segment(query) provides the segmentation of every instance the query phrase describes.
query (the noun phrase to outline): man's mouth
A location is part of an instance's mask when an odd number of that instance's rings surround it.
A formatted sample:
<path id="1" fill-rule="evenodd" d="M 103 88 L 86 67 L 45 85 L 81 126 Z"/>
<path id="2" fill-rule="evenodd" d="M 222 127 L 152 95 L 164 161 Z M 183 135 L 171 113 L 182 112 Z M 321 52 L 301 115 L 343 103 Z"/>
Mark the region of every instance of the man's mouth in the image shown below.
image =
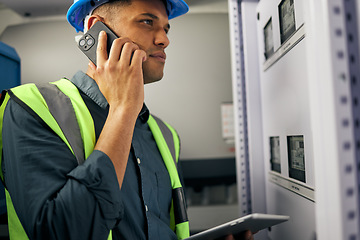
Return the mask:
<path id="1" fill-rule="evenodd" d="M 154 58 L 159 61 L 163 63 L 165 63 L 166 59 L 166 54 L 163 52 L 158 52 L 156 53 L 155 53 L 148 55 L 152 58 Z"/>

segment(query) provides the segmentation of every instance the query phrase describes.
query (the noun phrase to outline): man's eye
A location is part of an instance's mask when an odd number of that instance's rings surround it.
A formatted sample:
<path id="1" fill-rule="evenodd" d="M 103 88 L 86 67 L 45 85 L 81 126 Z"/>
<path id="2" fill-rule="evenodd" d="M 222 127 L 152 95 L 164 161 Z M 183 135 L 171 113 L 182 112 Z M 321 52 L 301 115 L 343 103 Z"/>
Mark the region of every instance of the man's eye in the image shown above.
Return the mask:
<path id="1" fill-rule="evenodd" d="M 153 20 L 147 19 L 143 20 L 142 21 L 142 22 L 148 25 L 152 25 L 153 24 Z"/>

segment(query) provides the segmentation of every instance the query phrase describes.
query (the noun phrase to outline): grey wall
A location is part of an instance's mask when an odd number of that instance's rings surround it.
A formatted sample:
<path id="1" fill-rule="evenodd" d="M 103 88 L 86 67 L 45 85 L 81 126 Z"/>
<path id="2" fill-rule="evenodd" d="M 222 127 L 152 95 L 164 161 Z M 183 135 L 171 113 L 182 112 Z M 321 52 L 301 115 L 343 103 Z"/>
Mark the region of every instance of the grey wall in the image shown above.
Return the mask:
<path id="1" fill-rule="evenodd" d="M 151 111 L 175 127 L 181 136 L 182 148 L 181 158 L 185 159 L 231 157 L 235 155 L 231 150 L 233 146 L 225 143 L 221 135 L 221 118 L 220 106 L 222 102 L 232 101 L 228 16 L 226 13 L 194 13 L 175 19 L 171 21 L 171 31 L 169 35 L 171 43 L 167 50 L 168 59 L 166 64 L 165 77 L 161 82 L 146 86 L 145 91 L 146 102 Z M 86 70 L 88 60 L 77 48 L 74 39 L 75 31 L 63 18 L 50 18 L 32 21 L 27 23 L 9 27 L 0 35 L 0 40 L 16 49 L 22 61 L 22 83 L 55 81 L 64 76 L 71 78 L 74 73 L 79 70 Z"/>

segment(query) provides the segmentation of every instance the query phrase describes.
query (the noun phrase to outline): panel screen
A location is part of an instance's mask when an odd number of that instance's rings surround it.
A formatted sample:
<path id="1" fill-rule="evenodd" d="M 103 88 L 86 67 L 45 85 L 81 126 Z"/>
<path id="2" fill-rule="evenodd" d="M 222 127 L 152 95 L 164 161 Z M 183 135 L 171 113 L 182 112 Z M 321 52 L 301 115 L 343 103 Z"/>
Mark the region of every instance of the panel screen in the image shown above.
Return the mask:
<path id="1" fill-rule="evenodd" d="M 280 140 L 278 136 L 276 137 L 270 137 L 270 156 L 271 170 L 276 172 L 281 173 L 281 169 L 280 150 Z"/>
<path id="2" fill-rule="evenodd" d="M 278 8 L 279 10 L 280 32 L 281 38 L 281 44 L 283 44 L 295 31 L 296 30 L 295 21 L 294 0 L 283 0 L 280 4 Z"/>
<path id="3" fill-rule="evenodd" d="M 305 177 L 305 159 L 304 142 L 304 138 L 301 134 L 300 136 L 287 136 L 288 151 L 289 173 L 289 177 L 303 182 L 305 183 L 306 182 Z"/>
<path id="4" fill-rule="evenodd" d="M 274 46 L 273 35 L 272 18 L 269 19 L 271 20 L 269 20 L 264 28 L 264 38 L 265 52 L 264 54 L 266 59 L 268 59 L 274 52 Z"/>

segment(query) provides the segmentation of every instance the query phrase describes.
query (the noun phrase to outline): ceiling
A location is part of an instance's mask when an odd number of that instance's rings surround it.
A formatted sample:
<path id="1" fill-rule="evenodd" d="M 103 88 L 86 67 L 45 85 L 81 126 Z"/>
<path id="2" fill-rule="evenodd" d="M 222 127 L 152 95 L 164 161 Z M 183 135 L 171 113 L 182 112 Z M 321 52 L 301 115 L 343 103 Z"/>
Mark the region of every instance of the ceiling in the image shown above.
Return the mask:
<path id="1" fill-rule="evenodd" d="M 65 15 L 69 7 L 73 2 L 73 0 L 0 0 L 0 4 L 4 4 L 8 8 L 12 9 L 20 15 L 26 17 L 39 17 L 59 15 Z M 190 7 L 198 7 L 202 5 L 207 5 L 212 4 L 216 8 L 218 2 L 223 3 L 227 3 L 227 0 L 185 0 Z"/>

